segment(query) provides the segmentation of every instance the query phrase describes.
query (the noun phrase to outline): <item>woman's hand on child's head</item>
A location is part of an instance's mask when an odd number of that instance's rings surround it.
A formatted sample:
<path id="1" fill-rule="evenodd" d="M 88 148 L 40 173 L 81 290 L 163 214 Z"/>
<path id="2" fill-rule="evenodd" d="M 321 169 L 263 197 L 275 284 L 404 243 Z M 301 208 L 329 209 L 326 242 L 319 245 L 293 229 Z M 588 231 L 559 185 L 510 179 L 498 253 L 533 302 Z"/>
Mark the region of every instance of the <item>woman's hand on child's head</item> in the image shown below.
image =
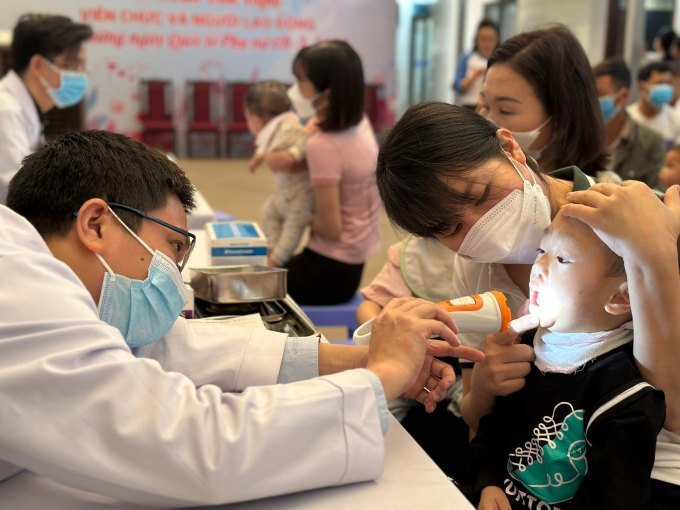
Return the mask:
<path id="1" fill-rule="evenodd" d="M 607 183 L 599 183 L 586 190 L 569 193 L 568 198 L 570 203 L 562 207 L 562 213 L 566 216 L 579 220 L 590 226 L 612 251 L 621 256 L 654 257 L 661 247 L 675 247 L 680 233 L 680 186 L 672 186 L 667 190 L 664 202 L 660 201 L 655 193 L 646 184 L 636 181 L 624 181 L 620 186 Z"/>
<path id="2" fill-rule="evenodd" d="M 480 502 L 478 506 L 478 510 L 511 510 L 511 506 L 509 501 L 503 490 L 499 487 L 493 486 L 488 486 L 483 489 L 481 495 Z"/>

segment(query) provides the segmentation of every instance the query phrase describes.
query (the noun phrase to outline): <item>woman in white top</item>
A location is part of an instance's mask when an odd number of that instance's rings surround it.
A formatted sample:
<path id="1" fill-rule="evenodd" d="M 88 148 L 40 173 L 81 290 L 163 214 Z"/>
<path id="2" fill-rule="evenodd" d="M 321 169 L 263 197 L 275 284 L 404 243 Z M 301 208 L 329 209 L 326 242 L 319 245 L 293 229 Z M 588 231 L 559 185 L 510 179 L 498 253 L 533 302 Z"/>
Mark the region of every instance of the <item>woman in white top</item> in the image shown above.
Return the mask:
<path id="1" fill-rule="evenodd" d="M 481 91 L 484 74 L 486 70 L 488 58 L 499 43 L 499 31 L 497 25 L 489 19 L 483 19 L 479 23 L 475 37 L 473 50 L 463 55 L 458 64 L 454 81 L 453 88 L 457 95 L 456 103 L 474 110 L 477 106 L 479 95 Z"/>

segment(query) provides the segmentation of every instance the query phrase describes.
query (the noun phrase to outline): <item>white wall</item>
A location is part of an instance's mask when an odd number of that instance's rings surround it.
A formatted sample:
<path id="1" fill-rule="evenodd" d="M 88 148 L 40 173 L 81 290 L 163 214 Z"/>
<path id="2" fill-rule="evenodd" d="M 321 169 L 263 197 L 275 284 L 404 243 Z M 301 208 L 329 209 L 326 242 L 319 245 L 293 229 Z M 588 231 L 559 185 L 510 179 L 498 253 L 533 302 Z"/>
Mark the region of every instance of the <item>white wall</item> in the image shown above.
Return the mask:
<path id="1" fill-rule="evenodd" d="M 529 30 L 548 23 L 560 22 L 570 28 L 583 46 L 590 61 L 594 65 L 601 61 L 604 57 L 606 30 L 607 26 L 608 0 L 517 0 L 517 26 L 518 32 Z"/>
<path id="2" fill-rule="evenodd" d="M 460 10 L 459 2 L 464 0 L 440 0 L 434 10 L 435 35 L 434 40 L 433 68 L 434 70 L 432 83 L 429 93 L 430 99 L 449 102 L 453 102 L 454 94 L 452 88 L 459 50 L 457 33 L 460 22 L 459 16 Z"/>

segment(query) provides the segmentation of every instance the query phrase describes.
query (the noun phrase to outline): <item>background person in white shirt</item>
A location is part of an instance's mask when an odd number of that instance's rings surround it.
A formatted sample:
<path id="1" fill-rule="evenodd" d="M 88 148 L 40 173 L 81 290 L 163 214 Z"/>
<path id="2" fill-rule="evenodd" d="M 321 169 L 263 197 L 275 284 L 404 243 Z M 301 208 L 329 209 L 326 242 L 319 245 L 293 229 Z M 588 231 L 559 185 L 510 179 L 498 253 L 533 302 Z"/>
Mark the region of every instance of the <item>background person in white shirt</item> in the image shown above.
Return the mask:
<path id="1" fill-rule="evenodd" d="M 453 89 L 457 94 L 457 104 L 473 109 L 477 107 L 489 56 L 498 45 L 499 41 L 499 31 L 497 25 L 489 19 L 483 19 L 479 23 L 475 37 L 473 50 L 465 54 L 459 61 L 454 79 Z"/>
<path id="2" fill-rule="evenodd" d="M 92 36 L 92 29 L 87 25 L 75 22 L 64 16 L 28 14 L 21 17 L 14 29 L 12 43 L 12 68 L 0 81 L 0 203 L 5 203 L 9 182 L 18 169 L 22 159 L 38 147 L 43 141 L 42 131 L 44 114 L 56 107 L 62 108 L 74 105 L 82 100 L 87 86 L 87 77 L 85 73 L 86 55 L 83 44 Z"/>
<path id="3" fill-rule="evenodd" d="M 655 62 L 642 67 L 638 74 L 638 79 L 640 94 L 638 101 L 628 107 L 628 113 L 635 121 L 657 132 L 663 137 L 666 149 L 680 140 L 680 118 L 669 105 L 673 95 L 673 72 L 667 63 Z"/>

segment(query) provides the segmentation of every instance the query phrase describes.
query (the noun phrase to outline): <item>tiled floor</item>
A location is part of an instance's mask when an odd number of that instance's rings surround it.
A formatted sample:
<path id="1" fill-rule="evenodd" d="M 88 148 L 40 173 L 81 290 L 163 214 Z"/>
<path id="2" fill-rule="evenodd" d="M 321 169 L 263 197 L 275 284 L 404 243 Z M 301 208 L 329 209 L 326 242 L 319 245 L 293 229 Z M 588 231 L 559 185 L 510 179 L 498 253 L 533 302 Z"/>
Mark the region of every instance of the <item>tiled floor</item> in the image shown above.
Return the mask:
<path id="1" fill-rule="evenodd" d="M 181 159 L 179 163 L 194 184 L 203 194 L 214 209 L 229 213 L 238 219 L 258 221 L 260 208 L 266 198 L 274 189 L 273 180 L 269 170 L 262 166 L 255 174 L 248 173 L 247 160 L 241 159 Z M 402 237 L 389 222 L 384 212 L 381 218 L 382 243 L 380 249 L 368 260 L 363 274 L 362 285 L 369 283 L 385 262 L 387 247 Z"/>

